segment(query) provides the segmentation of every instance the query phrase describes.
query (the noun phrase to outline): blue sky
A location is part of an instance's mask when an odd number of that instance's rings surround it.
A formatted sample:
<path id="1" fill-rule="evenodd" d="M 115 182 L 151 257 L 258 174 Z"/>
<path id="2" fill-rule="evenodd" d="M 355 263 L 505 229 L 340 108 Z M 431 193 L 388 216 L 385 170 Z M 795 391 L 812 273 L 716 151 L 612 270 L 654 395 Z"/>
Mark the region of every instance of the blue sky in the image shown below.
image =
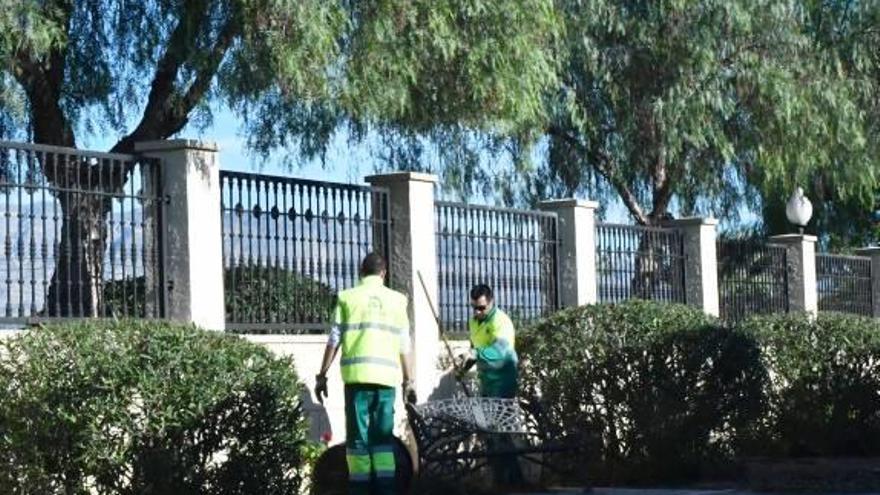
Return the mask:
<path id="1" fill-rule="evenodd" d="M 219 148 L 221 168 L 227 170 L 257 172 L 274 175 L 281 175 L 327 181 L 351 183 L 362 183 L 362 177 L 371 173 L 375 166 L 375 160 L 369 155 L 367 146 L 350 147 L 342 137 L 336 137 L 328 154 L 325 166 L 318 160 L 304 163 L 296 170 L 285 169 L 278 157 L 271 157 L 267 162 L 247 153 L 244 140 L 239 134 L 240 123 L 236 116 L 226 108 L 215 108 L 213 125 L 200 132 L 196 126 L 191 124 L 182 130 L 178 138 L 197 139 L 216 143 Z M 92 137 L 84 140 L 81 147 L 96 150 L 107 150 L 116 142 L 117 136 L 110 137 Z"/>
<path id="2" fill-rule="evenodd" d="M 363 177 L 376 171 L 380 164 L 370 151 L 371 141 L 367 141 L 356 145 L 349 143 L 344 134 L 340 133 L 331 144 L 324 164 L 318 159 L 303 163 L 295 169 L 291 170 L 284 167 L 281 159 L 277 156 L 264 160 L 250 154 L 246 149 L 245 142 L 240 133 L 241 124 L 235 114 L 223 107 L 216 107 L 214 111 L 214 117 L 212 125 L 201 131 L 194 125 L 189 125 L 180 134 L 179 138 L 198 139 L 216 143 L 219 148 L 221 168 L 225 170 L 252 172 L 334 182 L 351 183 L 363 183 Z M 619 201 L 614 201 L 607 209 L 605 221 L 616 223 L 632 223 L 626 207 Z M 108 150 L 118 138 L 114 137 L 92 137 L 84 140 L 80 145 L 84 148 L 99 150 Z"/>

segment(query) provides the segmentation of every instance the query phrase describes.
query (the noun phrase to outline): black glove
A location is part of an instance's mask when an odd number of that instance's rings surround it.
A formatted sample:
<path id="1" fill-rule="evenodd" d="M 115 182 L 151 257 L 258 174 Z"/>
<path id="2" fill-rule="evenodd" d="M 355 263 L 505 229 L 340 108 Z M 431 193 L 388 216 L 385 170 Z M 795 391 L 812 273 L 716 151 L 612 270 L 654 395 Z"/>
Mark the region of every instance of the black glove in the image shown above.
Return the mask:
<path id="1" fill-rule="evenodd" d="M 465 377 L 467 373 L 476 363 L 476 352 L 474 349 L 470 349 L 468 352 L 463 354 L 459 356 L 456 376 L 460 381 Z"/>
<path id="2" fill-rule="evenodd" d="M 414 388 L 411 381 L 407 380 L 402 385 L 404 399 L 407 403 L 415 405 L 417 402 L 417 396 Z"/>
<path id="3" fill-rule="evenodd" d="M 319 403 L 323 405 L 323 400 L 328 397 L 327 379 L 326 375 L 318 374 L 316 377 L 316 382 L 314 390 L 316 396 Z"/>
<path id="4" fill-rule="evenodd" d="M 476 363 L 478 361 L 474 358 L 468 358 L 464 363 L 462 367 L 462 371 L 465 372 L 469 371 Z"/>

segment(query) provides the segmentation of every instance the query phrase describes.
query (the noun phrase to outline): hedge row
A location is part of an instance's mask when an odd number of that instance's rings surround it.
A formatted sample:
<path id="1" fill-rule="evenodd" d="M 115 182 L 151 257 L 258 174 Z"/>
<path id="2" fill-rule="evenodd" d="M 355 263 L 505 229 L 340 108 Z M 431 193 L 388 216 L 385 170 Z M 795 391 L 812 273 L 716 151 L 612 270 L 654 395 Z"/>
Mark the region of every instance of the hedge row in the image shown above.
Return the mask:
<path id="1" fill-rule="evenodd" d="M 635 301 L 619 305 L 600 305 L 564 310 L 520 333 L 517 343 L 523 360 L 521 390 L 545 435 L 575 434 L 584 441 L 584 456 L 563 456 L 553 461 L 588 473 L 595 482 L 675 481 L 695 478 L 705 471 L 751 456 L 878 456 L 880 445 L 880 324 L 871 319 L 827 313 L 813 321 L 801 315 L 761 317 L 729 329 L 690 307 Z M 299 386 L 291 361 L 273 357 L 265 349 L 234 337 L 165 323 L 125 321 L 52 326 L 0 341 L 0 493 L 131 493 L 294 494 L 301 488 L 305 433 Z"/>
<path id="2" fill-rule="evenodd" d="M 114 323 L 86 323 L 40 328 L 0 342 L 0 493 L 89 494 L 297 494 L 301 486 L 306 427 L 300 400 L 300 387 L 290 359 L 275 358 L 264 348 L 235 337 L 183 326 L 154 322 L 123 321 Z"/>
<path id="3" fill-rule="evenodd" d="M 752 456 L 874 456 L 880 453 L 880 324 L 871 319 L 837 314 L 823 314 L 813 321 L 800 314 L 753 318 L 731 329 L 689 307 L 638 301 L 621 304 L 587 306 L 562 311 L 522 332 L 517 345 L 524 360 L 521 389 L 547 435 L 574 434 L 584 437 L 585 453 L 582 458 L 565 457 L 574 466 L 587 466 L 594 480 L 608 482 L 678 481 L 697 478 L 708 469 L 722 469 Z"/>
<path id="4" fill-rule="evenodd" d="M 280 268 L 245 264 L 224 268 L 224 298 L 227 322 L 283 322 L 294 319 L 298 322 L 323 322 L 329 320 L 336 301 L 336 294 L 328 285 L 293 271 Z M 143 276 L 106 281 L 103 290 L 104 317 L 148 317 L 145 304 L 146 297 L 145 280 Z"/>

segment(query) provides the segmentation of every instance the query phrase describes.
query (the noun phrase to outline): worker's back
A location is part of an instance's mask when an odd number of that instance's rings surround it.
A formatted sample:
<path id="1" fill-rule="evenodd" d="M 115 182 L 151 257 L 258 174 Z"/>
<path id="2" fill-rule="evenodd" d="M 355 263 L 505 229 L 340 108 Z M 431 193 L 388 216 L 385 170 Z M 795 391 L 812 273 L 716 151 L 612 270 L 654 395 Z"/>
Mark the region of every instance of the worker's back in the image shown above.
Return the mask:
<path id="1" fill-rule="evenodd" d="M 406 296 L 384 286 L 382 278 L 378 276 L 368 276 L 363 278 L 358 285 L 339 294 L 335 320 L 342 333 L 341 345 L 342 349 L 341 369 L 343 381 L 347 383 L 369 383 L 393 387 L 400 384 L 402 376 L 400 366 L 401 334 L 409 331 Z"/>

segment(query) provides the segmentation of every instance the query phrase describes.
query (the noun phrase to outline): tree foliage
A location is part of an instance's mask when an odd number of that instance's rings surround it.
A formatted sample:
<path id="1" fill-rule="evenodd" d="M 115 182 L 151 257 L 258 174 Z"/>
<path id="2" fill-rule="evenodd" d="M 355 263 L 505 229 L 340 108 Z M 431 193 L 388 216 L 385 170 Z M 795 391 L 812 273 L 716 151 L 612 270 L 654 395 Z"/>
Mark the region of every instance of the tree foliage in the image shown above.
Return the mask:
<path id="1" fill-rule="evenodd" d="M 823 187 L 823 195 L 860 213 L 873 200 L 880 154 L 877 148 L 877 2 L 855 0 L 840 2 L 797 0 L 668 0 L 658 1 L 560 0 L 555 3 L 561 30 L 557 84 L 545 97 L 546 121 L 538 144 L 518 136 L 490 136 L 457 126 L 418 135 L 402 133 L 385 137 L 402 150 L 388 156 L 394 164 L 424 169 L 427 156 L 451 187 L 468 194 L 492 195 L 504 203 L 530 203 L 550 197 L 585 196 L 605 202 L 619 198 L 637 223 L 657 223 L 670 214 L 714 214 L 734 221 L 746 205 L 756 212 L 769 204 L 777 212 L 796 185 Z"/>
<path id="2" fill-rule="evenodd" d="M 0 22 L 4 34 L 0 35 L 0 136 L 26 137 L 38 143 L 76 147 L 83 135 L 98 134 L 119 136 L 111 151 L 132 152 L 136 142 L 166 139 L 180 132 L 188 123 L 210 124 L 212 103 L 226 105 L 243 118 L 243 131 L 251 148 L 264 154 L 281 148 L 308 157 L 322 154 L 335 133 L 347 126 L 359 136 L 371 129 L 413 129 L 424 133 L 436 126 L 463 125 L 504 133 L 525 132 L 539 123 L 543 114 L 542 94 L 555 80 L 553 44 L 557 25 L 552 0 L 455 1 L 391 0 L 368 2 L 309 0 L 146 0 L 138 3 L 121 0 L 7 0 Z M 49 292 L 50 306 L 97 307 L 90 300 L 54 305 L 60 287 L 81 284 L 84 279 L 102 279 L 101 268 L 77 260 L 102 259 L 107 233 L 100 228 L 111 204 L 103 197 L 60 193 L 58 198 L 66 222 L 62 229 L 60 250 L 73 256 L 59 261 Z M 79 174 L 54 169 L 42 171 L 52 185 L 69 191 L 89 186 L 119 189 L 128 172 L 96 185 L 76 182 L 102 176 L 75 162 Z"/>
<path id="3" fill-rule="evenodd" d="M 541 91 L 554 80 L 553 55 L 548 46 L 557 31 L 553 7 L 549 0 L 489 2 L 482 0 L 429 2 L 386 0 L 377 2 L 260 0 L 153 0 L 142 2 L 57 0 L 53 2 L 18 0 L 0 20 L 0 24 L 20 27 L 4 31 L 0 46 L 4 72 L 16 79 L 29 105 L 27 124 L 32 126 L 36 142 L 75 145 L 76 131 L 108 132 L 123 136 L 113 149 L 127 152 L 137 140 L 165 138 L 179 131 L 193 118 L 210 119 L 208 102 L 226 103 L 245 117 L 250 144 L 262 152 L 298 141 L 306 153 L 321 151 L 340 123 L 392 123 L 400 127 L 426 129 L 443 122 L 512 129 L 541 119 Z"/>
<path id="4" fill-rule="evenodd" d="M 550 101 L 552 119 L 547 131 L 549 142 L 546 174 L 568 195 L 582 190 L 591 179 L 599 179 L 604 189 L 620 197 L 636 221 L 655 224 L 669 209 L 674 199 L 682 213 L 712 210 L 727 213 L 741 203 L 744 193 L 765 191 L 776 185 L 788 190 L 822 171 L 841 179 L 839 194 L 857 197 L 872 193 L 875 183 L 876 155 L 868 140 L 867 117 L 860 105 L 864 81 L 840 69 L 840 59 L 831 51 L 818 48 L 811 37 L 802 1 L 777 1 L 668 0 L 657 2 L 561 2 L 566 31 L 566 56 L 560 76 L 561 85 Z"/>
<path id="5" fill-rule="evenodd" d="M 815 47 L 837 72 L 853 82 L 854 96 L 860 111 L 864 116 L 866 144 L 872 161 L 860 170 L 846 167 L 847 150 L 837 152 L 831 158 L 831 166 L 819 170 L 802 184 L 815 205 L 814 219 L 810 227 L 829 245 L 837 249 L 849 246 L 863 246 L 878 240 L 878 223 L 877 212 L 880 208 L 880 196 L 875 182 L 876 169 L 880 154 L 880 49 L 880 2 L 859 0 L 834 1 L 806 1 L 807 27 Z M 787 228 L 783 205 L 791 191 L 783 189 L 782 184 L 773 184 L 763 193 L 762 212 L 766 231 L 781 232 Z"/>

